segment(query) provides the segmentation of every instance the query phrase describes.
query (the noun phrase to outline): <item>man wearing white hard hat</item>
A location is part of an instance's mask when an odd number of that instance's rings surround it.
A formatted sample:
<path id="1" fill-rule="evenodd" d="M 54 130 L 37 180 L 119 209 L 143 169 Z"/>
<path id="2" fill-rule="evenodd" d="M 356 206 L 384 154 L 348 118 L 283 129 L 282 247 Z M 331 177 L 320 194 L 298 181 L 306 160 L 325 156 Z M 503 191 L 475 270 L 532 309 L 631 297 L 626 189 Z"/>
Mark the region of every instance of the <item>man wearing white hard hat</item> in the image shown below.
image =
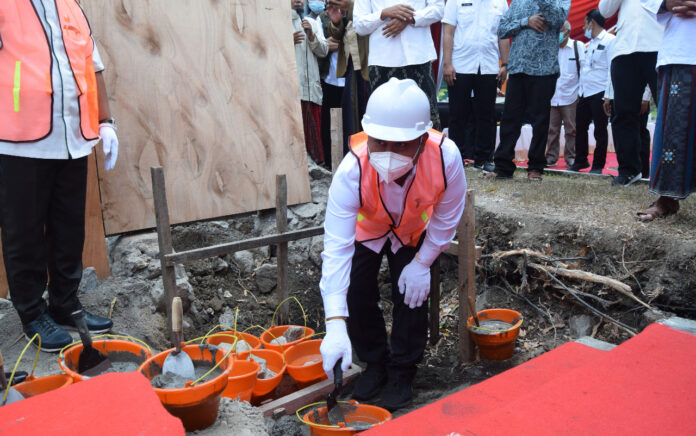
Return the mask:
<path id="1" fill-rule="evenodd" d="M 372 92 L 362 123 L 364 131 L 351 137 L 351 151 L 339 165 L 330 188 L 326 214 L 321 288 L 326 318 L 326 336 L 321 346 L 324 369 L 331 380 L 334 365 L 342 358 L 341 368 L 347 371 L 352 361 L 352 346 L 361 361 L 368 365 L 356 382 L 352 397 L 359 400 L 369 400 L 381 393 L 381 406 L 393 411 L 408 405 L 412 397 L 412 382 L 425 347 L 427 335 L 427 299 L 430 288 L 430 266 L 453 238 L 464 207 L 466 181 L 460 153 L 454 143 L 431 128 L 429 100 L 413 80 L 392 78 Z M 392 329 L 388 340 L 382 311 L 379 306 L 380 296 L 378 276 L 384 254 L 387 258 L 391 275 Z"/>

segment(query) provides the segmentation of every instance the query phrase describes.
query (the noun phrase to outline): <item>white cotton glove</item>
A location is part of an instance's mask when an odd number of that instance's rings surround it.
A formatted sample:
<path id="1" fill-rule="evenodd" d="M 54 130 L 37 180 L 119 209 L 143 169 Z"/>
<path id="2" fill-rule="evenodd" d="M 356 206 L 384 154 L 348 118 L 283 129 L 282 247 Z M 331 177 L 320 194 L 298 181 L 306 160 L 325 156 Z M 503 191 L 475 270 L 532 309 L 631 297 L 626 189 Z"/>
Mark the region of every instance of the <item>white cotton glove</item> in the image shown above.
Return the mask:
<path id="1" fill-rule="evenodd" d="M 326 334 L 322 342 L 320 347 L 323 363 L 323 368 L 329 380 L 333 380 L 333 368 L 338 360 L 342 358 L 342 362 L 341 367 L 344 372 L 350 368 L 352 361 L 352 352 L 351 343 L 347 331 L 346 321 L 342 319 L 334 319 L 326 322 Z"/>
<path id="2" fill-rule="evenodd" d="M 114 125 L 105 123 L 99 125 L 99 135 L 103 144 L 103 151 L 105 155 L 104 168 L 108 171 L 114 168 L 118 155 L 118 139 L 116 135 L 116 128 Z"/>
<path id="3" fill-rule="evenodd" d="M 404 303 L 412 309 L 421 306 L 428 296 L 430 289 L 430 267 L 418 261 L 418 254 L 403 270 L 398 281 L 399 292 L 404 295 Z"/>

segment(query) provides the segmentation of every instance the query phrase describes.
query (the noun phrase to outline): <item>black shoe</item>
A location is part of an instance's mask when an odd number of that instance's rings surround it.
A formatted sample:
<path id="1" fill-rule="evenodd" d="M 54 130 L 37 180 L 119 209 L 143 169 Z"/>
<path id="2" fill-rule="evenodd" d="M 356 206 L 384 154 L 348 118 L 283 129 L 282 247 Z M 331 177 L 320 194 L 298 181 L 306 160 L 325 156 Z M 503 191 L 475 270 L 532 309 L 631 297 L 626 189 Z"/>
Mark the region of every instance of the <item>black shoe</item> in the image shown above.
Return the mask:
<path id="1" fill-rule="evenodd" d="M 594 174 L 601 175 L 603 170 L 601 169 L 592 169 L 588 172 L 591 174 Z"/>
<path id="2" fill-rule="evenodd" d="M 578 172 L 579 171 L 583 169 L 589 168 L 590 166 L 589 162 L 579 162 L 575 161 L 568 169 L 568 171 Z"/>
<path id="3" fill-rule="evenodd" d="M 57 352 L 67 345 L 73 342 L 71 335 L 55 323 L 55 321 L 46 313 L 44 313 L 36 319 L 28 324 L 23 326 L 23 330 L 26 337 L 29 341 L 35 334 L 39 334 L 41 341 L 41 351 L 50 352 Z"/>
<path id="4" fill-rule="evenodd" d="M 99 334 L 107 332 L 113 327 L 113 320 L 92 314 L 83 309 L 85 319 L 89 332 L 95 334 Z M 77 331 L 77 328 L 71 315 L 69 313 L 67 316 L 63 315 L 53 314 L 56 323 L 67 330 Z"/>
<path id="5" fill-rule="evenodd" d="M 493 162 L 488 161 L 488 162 L 479 163 L 475 163 L 474 166 L 475 169 L 481 170 L 484 174 L 492 172 L 496 171 L 495 170 L 495 166 Z"/>
<path id="6" fill-rule="evenodd" d="M 373 364 L 369 364 L 361 376 L 357 379 L 353 390 L 352 397 L 353 398 L 360 401 L 364 401 L 372 398 L 379 394 L 380 390 L 387 380 L 386 370 L 383 365 Z"/>
<path id="7" fill-rule="evenodd" d="M 643 174 L 639 173 L 637 174 L 628 176 L 620 175 L 613 179 L 611 183 L 612 186 L 622 186 L 627 187 L 639 180 Z"/>
<path id="8" fill-rule="evenodd" d="M 550 167 L 557 166 L 558 162 L 556 161 L 552 161 L 547 159 L 546 164 L 547 167 Z"/>
<path id="9" fill-rule="evenodd" d="M 412 385 L 413 377 L 405 374 L 395 373 L 390 372 L 389 375 L 387 384 L 383 392 L 380 404 L 380 406 L 392 412 L 410 405 L 412 400 L 413 392 Z"/>

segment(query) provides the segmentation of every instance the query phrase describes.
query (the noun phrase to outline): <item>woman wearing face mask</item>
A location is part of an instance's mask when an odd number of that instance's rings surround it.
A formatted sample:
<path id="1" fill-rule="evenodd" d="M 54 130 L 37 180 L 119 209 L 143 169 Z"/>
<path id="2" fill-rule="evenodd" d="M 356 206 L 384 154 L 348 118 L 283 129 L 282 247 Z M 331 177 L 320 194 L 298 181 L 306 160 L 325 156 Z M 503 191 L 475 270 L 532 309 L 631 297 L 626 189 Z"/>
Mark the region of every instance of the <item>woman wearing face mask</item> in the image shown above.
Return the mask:
<path id="1" fill-rule="evenodd" d="M 425 93 L 412 81 L 393 78 L 372 93 L 362 123 L 364 131 L 351 137 L 351 151 L 340 164 L 330 188 L 326 215 L 321 287 L 326 319 L 326 336 L 321 346 L 324 368 L 331 380 L 333 366 L 341 357 L 343 370 L 347 370 L 352 360 L 351 344 L 367 367 L 354 386 L 353 398 L 364 401 L 373 398 L 386 386 L 381 397 L 381 406 L 393 410 L 408 406 L 412 396 L 412 384 L 417 364 L 422 358 L 427 336 L 427 307 L 424 303 L 430 290 L 430 266 L 453 238 L 464 207 L 466 183 L 461 157 L 456 145 L 431 128 L 429 102 Z M 388 342 L 383 316 L 378 304 L 380 297 L 377 279 L 383 255 L 387 256 L 391 278 L 391 298 L 393 305 L 393 324 Z"/>

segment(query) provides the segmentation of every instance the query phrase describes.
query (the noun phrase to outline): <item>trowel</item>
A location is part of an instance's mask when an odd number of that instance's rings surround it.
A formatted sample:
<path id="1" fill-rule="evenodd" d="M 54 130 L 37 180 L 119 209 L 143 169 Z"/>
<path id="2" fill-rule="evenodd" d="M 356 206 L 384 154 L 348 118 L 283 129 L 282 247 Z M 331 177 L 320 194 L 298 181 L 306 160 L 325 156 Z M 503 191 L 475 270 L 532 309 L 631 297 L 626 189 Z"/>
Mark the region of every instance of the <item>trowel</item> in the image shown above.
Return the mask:
<path id="1" fill-rule="evenodd" d="M 333 425 L 337 425 L 342 422 L 345 423 L 345 417 L 344 412 L 341 406 L 337 405 L 337 397 L 339 396 L 342 389 L 343 381 L 343 375 L 341 366 L 342 362 L 342 357 L 336 363 L 333 369 L 334 379 L 334 390 L 327 395 L 327 412 L 330 424 Z"/>
<path id="2" fill-rule="evenodd" d="M 168 373 L 185 378 L 189 380 L 193 380 L 195 376 L 194 367 L 193 363 L 190 357 L 187 353 L 181 351 L 181 344 L 183 340 L 182 324 L 183 312 L 182 302 L 180 297 L 174 297 L 172 301 L 172 327 L 174 344 L 175 350 L 169 353 L 163 364 L 162 371 L 163 375 Z"/>
<path id="3" fill-rule="evenodd" d="M 5 376 L 4 369 L 4 363 L 1 352 L 0 354 L 0 401 L 1 401 L 0 405 L 4 405 L 23 400 L 25 398 L 15 388 L 8 386 L 7 380 Z M 5 389 L 8 389 L 6 401 L 2 401 L 5 395 Z"/>
<path id="4" fill-rule="evenodd" d="M 111 362 L 104 354 L 93 348 L 92 340 L 84 316 L 84 311 L 81 309 L 73 312 L 71 315 L 77 327 L 83 346 L 78 359 L 78 373 L 87 376 L 94 376 L 99 375 L 111 368 Z"/>

